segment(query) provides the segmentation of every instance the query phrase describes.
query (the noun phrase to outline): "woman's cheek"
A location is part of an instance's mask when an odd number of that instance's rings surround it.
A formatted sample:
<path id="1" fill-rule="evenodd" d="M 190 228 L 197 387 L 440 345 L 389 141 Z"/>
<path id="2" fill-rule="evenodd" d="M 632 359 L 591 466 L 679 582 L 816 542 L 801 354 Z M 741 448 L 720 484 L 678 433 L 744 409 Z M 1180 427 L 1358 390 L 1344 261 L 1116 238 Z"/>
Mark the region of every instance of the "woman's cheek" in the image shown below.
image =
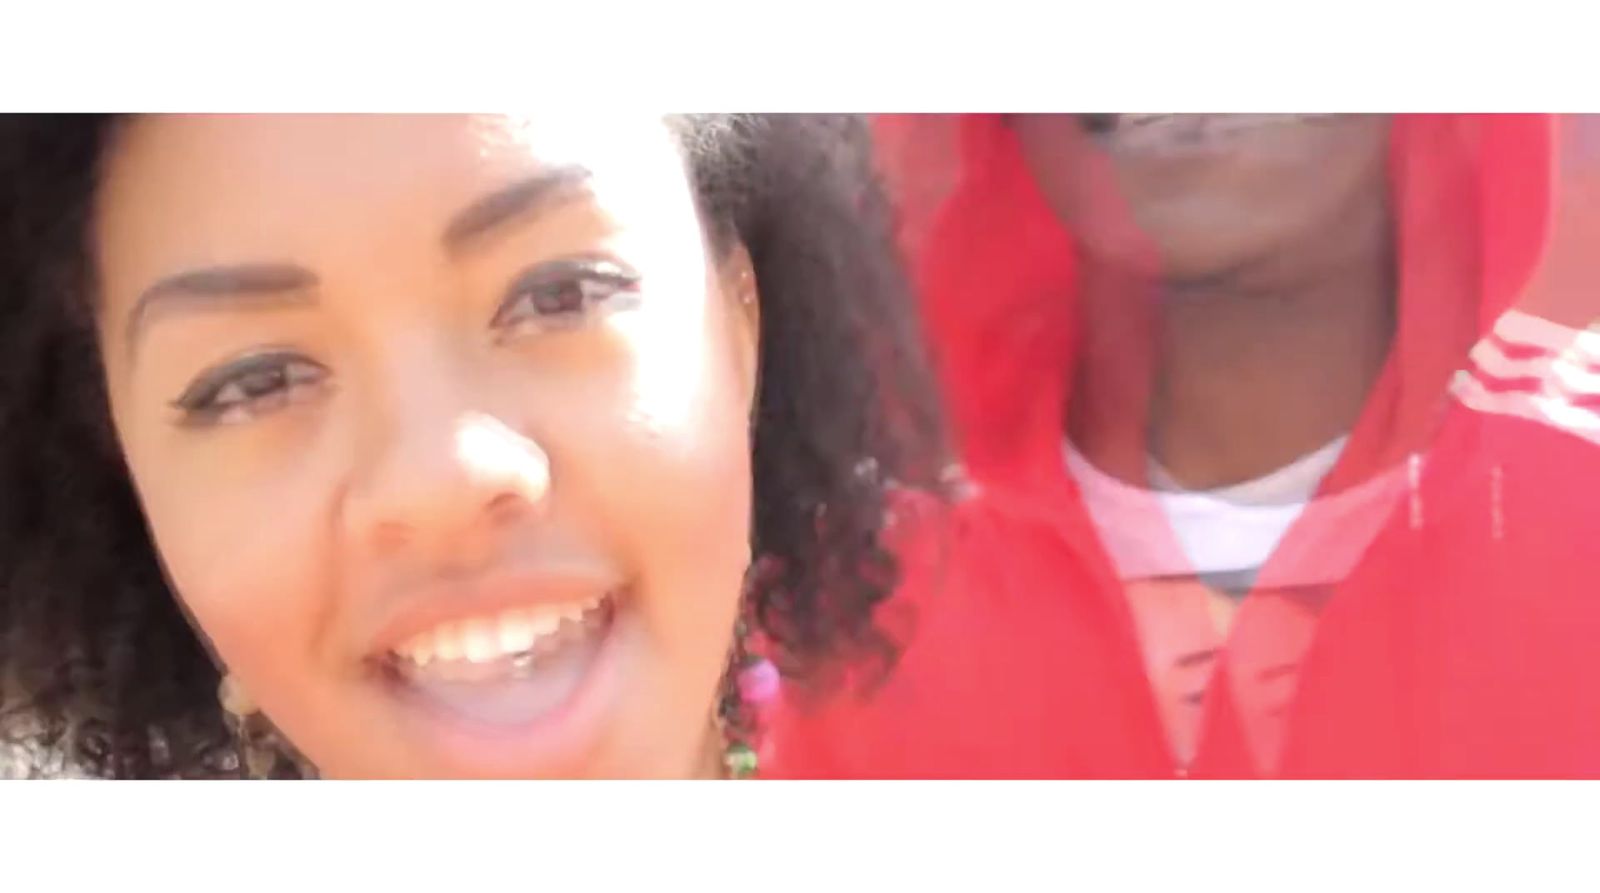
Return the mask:
<path id="1" fill-rule="evenodd" d="M 729 401 L 703 393 L 690 425 L 629 425 L 619 441 L 630 445 L 633 454 L 607 486 L 618 517 L 627 517 L 628 554 L 637 569 L 637 604 L 648 635 L 652 679 L 640 681 L 640 692 L 654 702 L 641 717 L 655 715 L 666 740 L 701 734 L 729 653 L 749 552 L 749 460 L 743 426 L 729 410 Z"/>
<path id="2" fill-rule="evenodd" d="M 747 558 L 751 479 L 748 432 L 744 414 L 730 394 L 699 392 L 684 400 L 695 405 L 692 412 L 665 423 L 638 402 L 622 421 L 617 443 L 631 454 L 619 458 L 618 471 L 606 486 L 633 517 L 634 541 L 638 548 L 658 558 L 684 559 L 691 565 L 709 561 L 736 560 L 742 565 Z"/>
<path id="3" fill-rule="evenodd" d="M 648 606 L 661 628 L 702 630 L 709 626 L 725 633 L 730 626 L 748 556 L 751 488 L 749 410 L 727 345 L 716 339 L 729 331 L 710 314 L 698 314 L 692 327 L 680 327 L 674 339 L 661 338 L 659 329 L 622 330 L 632 351 L 630 371 L 617 397 L 609 443 L 619 451 L 594 480 L 626 531 L 627 551 L 636 558 L 656 599 Z M 695 644 L 715 656 L 722 650 L 702 641 Z"/>
<path id="4" fill-rule="evenodd" d="M 300 677 L 310 669 L 305 663 L 321 659 L 320 648 L 333 610 L 334 582 L 330 577 L 328 555 L 333 543 L 317 480 L 316 455 L 301 452 L 299 461 L 264 465 L 241 461 L 215 462 L 174 453 L 141 491 L 157 546 L 177 593 L 229 668 L 251 678 L 266 670 L 279 677 Z"/>

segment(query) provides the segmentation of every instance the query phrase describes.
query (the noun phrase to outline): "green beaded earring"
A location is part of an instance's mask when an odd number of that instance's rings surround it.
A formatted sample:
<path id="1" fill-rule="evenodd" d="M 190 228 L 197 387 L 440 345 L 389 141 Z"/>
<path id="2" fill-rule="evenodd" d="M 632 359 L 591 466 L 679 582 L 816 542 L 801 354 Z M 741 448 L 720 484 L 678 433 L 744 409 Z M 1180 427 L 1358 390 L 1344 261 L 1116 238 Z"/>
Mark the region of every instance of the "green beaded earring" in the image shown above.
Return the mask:
<path id="1" fill-rule="evenodd" d="M 718 715 L 724 743 L 723 761 L 725 776 L 730 779 L 749 779 L 757 776 L 759 767 L 758 753 L 759 709 L 777 695 L 778 681 L 777 669 L 768 661 L 750 649 L 747 623 L 742 618 L 736 626 L 733 652 L 723 682 Z"/>

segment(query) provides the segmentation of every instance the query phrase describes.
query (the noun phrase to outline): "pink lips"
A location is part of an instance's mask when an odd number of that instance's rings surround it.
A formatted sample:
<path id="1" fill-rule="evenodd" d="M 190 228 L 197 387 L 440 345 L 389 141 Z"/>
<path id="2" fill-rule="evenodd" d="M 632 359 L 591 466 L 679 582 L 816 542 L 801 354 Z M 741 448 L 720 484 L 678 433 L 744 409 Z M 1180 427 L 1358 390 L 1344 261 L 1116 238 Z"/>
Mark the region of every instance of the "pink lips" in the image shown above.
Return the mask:
<path id="1" fill-rule="evenodd" d="M 526 724 L 554 711 L 575 693 L 610 631 L 615 615 L 614 600 L 607 598 L 597 608 L 583 614 L 580 620 L 566 622 L 527 649 L 482 660 L 434 660 L 422 665 L 398 656 L 390 662 L 394 682 L 406 689 L 409 695 L 427 701 L 436 708 L 485 725 L 506 726 Z"/>

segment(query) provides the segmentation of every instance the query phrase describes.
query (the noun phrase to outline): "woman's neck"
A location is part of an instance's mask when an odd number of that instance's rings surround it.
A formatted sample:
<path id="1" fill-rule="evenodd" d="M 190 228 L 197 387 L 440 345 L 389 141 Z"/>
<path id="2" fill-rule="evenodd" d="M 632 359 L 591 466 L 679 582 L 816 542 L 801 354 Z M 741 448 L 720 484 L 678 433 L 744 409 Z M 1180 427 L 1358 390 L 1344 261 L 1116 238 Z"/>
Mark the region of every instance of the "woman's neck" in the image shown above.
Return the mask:
<path id="1" fill-rule="evenodd" d="M 1393 240 L 1385 201 L 1369 202 L 1340 219 L 1336 238 L 1315 238 L 1275 254 L 1272 261 L 1203 283 L 1150 283 L 1085 261 L 1081 288 L 1083 337 L 1068 429 L 1076 445 L 1091 461 L 1117 476 L 1138 480 L 1152 454 L 1180 484 L 1207 490 L 1260 477 L 1350 431 L 1385 360 L 1394 329 Z"/>

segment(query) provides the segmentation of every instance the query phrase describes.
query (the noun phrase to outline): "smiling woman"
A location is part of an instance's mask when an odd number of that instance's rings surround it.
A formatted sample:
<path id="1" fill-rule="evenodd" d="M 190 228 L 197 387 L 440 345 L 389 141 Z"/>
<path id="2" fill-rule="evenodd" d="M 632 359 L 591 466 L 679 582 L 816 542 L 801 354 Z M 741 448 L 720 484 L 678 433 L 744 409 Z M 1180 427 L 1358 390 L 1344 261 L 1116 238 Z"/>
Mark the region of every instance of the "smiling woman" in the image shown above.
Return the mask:
<path id="1" fill-rule="evenodd" d="M 664 119 L 240 116 L 12 119 L 2 126 L 5 303 L 0 306 L 0 624 L 0 737 L 15 746 L 5 773 L 190 776 L 249 771 L 346 777 L 705 776 L 748 767 L 749 717 L 735 680 L 757 645 L 790 674 L 890 651 L 872 616 L 897 576 L 882 530 L 893 487 L 930 488 L 940 456 L 907 308 L 857 121 L 713 116 Z"/>

